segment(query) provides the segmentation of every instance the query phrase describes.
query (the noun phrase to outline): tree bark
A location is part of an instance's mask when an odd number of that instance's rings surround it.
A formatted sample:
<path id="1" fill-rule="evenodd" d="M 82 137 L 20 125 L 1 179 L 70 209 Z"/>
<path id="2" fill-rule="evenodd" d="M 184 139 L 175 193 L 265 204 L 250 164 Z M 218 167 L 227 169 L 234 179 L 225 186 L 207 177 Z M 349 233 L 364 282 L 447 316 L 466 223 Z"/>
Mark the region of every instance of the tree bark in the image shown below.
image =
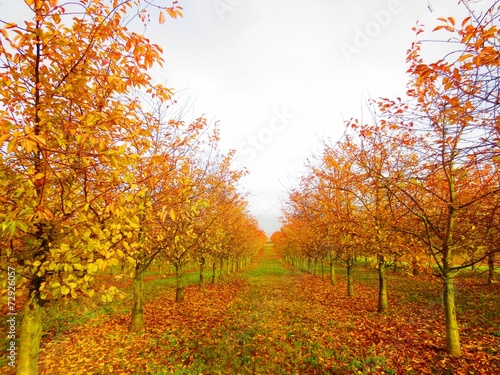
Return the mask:
<path id="1" fill-rule="evenodd" d="M 184 287 L 182 281 L 182 277 L 183 275 L 182 270 L 182 266 L 181 262 L 179 262 L 175 264 L 176 272 L 176 296 L 175 301 L 176 303 L 180 303 L 184 302 Z"/>
<path id="2" fill-rule="evenodd" d="M 145 328 L 145 324 L 143 302 L 143 271 L 140 266 L 136 266 L 133 283 L 133 303 L 131 319 L 130 332 L 144 332 Z"/>
<path id="3" fill-rule="evenodd" d="M 322 280 L 325 281 L 325 273 L 324 264 L 324 260 L 325 259 L 321 258 L 321 268 L 322 276 Z"/>
<path id="4" fill-rule="evenodd" d="M 491 285 L 495 283 L 496 282 L 495 267 L 495 254 L 492 250 L 488 255 L 488 285 Z"/>
<path id="5" fill-rule="evenodd" d="M 444 283 L 444 295 L 443 295 L 445 311 L 446 329 L 446 348 L 448 353 L 454 356 L 461 357 L 461 349 L 459 331 L 457 319 L 456 314 L 454 290 L 454 277 L 446 276 Z"/>
<path id="6" fill-rule="evenodd" d="M 413 276 L 417 276 L 420 275 L 420 267 L 416 259 L 415 258 L 412 262 L 412 272 Z"/>
<path id="7" fill-rule="evenodd" d="M 387 287 L 386 263 L 384 255 L 378 255 L 378 267 L 379 285 L 378 308 L 378 313 L 384 313 L 388 311 Z"/>
<path id="8" fill-rule="evenodd" d="M 30 291 L 30 297 L 26 304 L 24 309 L 21 333 L 19 343 L 19 355 L 16 375 L 38 375 L 38 360 L 40 349 L 40 343 L 42 335 L 42 314 L 44 301 L 41 299 L 37 288 L 35 288 Z"/>
<path id="9" fill-rule="evenodd" d="M 348 296 L 354 296 L 354 283 L 353 272 L 354 260 L 352 255 L 349 255 L 347 259 L 347 276 L 348 292 Z"/>
<path id="10" fill-rule="evenodd" d="M 223 266 L 224 268 L 224 261 L 223 257 L 220 257 L 220 263 L 219 278 L 219 282 L 223 282 L 224 280 L 224 276 L 223 274 L 224 270 Z"/>
<path id="11" fill-rule="evenodd" d="M 330 270 L 330 279 L 331 285 L 335 285 L 336 282 L 335 277 L 335 268 L 334 259 L 332 255 L 330 258 L 330 262 L 329 266 Z"/>
<path id="12" fill-rule="evenodd" d="M 216 270 L 217 262 L 214 260 L 212 264 L 212 284 L 216 284 Z"/>
<path id="13" fill-rule="evenodd" d="M 199 289 L 200 291 L 204 291 L 205 290 L 204 273 L 205 258 L 201 256 L 199 270 L 200 271 L 199 276 Z"/>

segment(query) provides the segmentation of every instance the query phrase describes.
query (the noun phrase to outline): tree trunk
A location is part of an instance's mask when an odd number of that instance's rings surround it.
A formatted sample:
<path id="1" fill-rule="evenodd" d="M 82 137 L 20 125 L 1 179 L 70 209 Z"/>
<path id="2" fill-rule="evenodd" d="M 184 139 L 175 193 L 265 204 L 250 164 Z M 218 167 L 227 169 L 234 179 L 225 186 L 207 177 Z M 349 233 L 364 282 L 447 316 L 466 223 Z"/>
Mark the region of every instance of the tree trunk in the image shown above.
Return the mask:
<path id="1" fill-rule="evenodd" d="M 42 322 L 43 300 L 41 300 L 38 290 L 38 288 L 30 290 L 30 298 L 26 303 L 24 310 L 23 316 L 21 333 L 19 343 L 19 353 L 18 364 L 16 374 L 19 375 L 38 375 L 38 360 L 40 349 L 40 343 L 43 329 Z"/>
<path id="2" fill-rule="evenodd" d="M 354 261 L 353 256 L 349 255 L 347 259 L 347 274 L 348 292 L 348 296 L 354 296 L 354 284 L 353 271 Z"/>
<path id="3" fill-rule="evenodd" d="M 140 266 L 136 266 L 133 283 L 133 287 L 134 291 L 133 296 L 133 301 L 132 314 L 131 319 L 130 332 L 144 332 L 145 328 L 145 324 L 143 302 L 143 271 Z"/>
<path id="4" fill-rule="evenodd" d="M 379 287 L 378 310 L 379 313 L 384 313 L 388 311 L 387 287 L 386 264 L 384 255 L 378 255 L 378 265 Z"/>
<path id="5" fill-rule="evenodd" d="M 415 258 L 412 262 L 412 272 L 413 276 L 418 276 L 420 273 L 420 267 L 416 259 Z"/>
<path id="6" fill-rule="evenodd" d="M 216 282 L 216 268 L 217 262 L 214 260 L 212 264 L 212 284 L 215 284 Z"/>
<path id="7" fill-rule="evenodd" d="M 182 275 L 183 277 L 182 268 L 182 263 L 180 262 L 175 264 L 176 272 L 176 297 L 175 301 L 176 303 L 180 303 L 184 302 L 184 287 L 182 281 Z"/>
<path id="8" fill-rule="evenodd" d="M 325 281 L 325 273 L 324 264 L 324 260 L 322 257 L 321 262 L 321 268 L 322 276 L 322 280 Z"/>
<path id="9" fill-rule="evenodd" d="M 224 274 L 223 276 L 224 268 L 223 270 L 224 262 L 223 257 L 220 258 L 220 263 L 219 278 L 219 282 L 223 282 L 224 280 Z"/>
<path id="10" fill-rule="evenodd" d="M 205 258 L 201 256 L 199 270 L 200 271 L 199 276 L 199 289 L 200 291 L 204 291 L 205 290 L 204 273 Z"/>
<path id="11" fill-rule="evenodd" d="M 443 295 L 445 311 L 446 327 L 446 348 L 448 353 L 454 356 L 461 357 L 461 349 L 459 331 L 457 319 L 456 314 L 455 304 L 454 287 L 454 277 L 446 276 L 444 283 L 444 295 Z"/>
<path id="12" fill-rule="evenodd" d="M 331 285 L 335 285 L 336 281 L 335 280 L 335 266 L 333 257 L 330 257 L 330 262 L 329 266 L 330 270 L 330 279 Z"/>
<path id="13" fill-rule="evenodd" d="M 312 258 L 308 257 L 307 262 L 307 273 L 309 273 L 310 275 L 311 271 L 311 259 Z"/>
<path id="14" fill-rule="evenodd" d="M 488 255 L 488 285 L 491 285 L 495 283 L 496 282 L 495 271 L 495 254 L 492 250 Z"/>

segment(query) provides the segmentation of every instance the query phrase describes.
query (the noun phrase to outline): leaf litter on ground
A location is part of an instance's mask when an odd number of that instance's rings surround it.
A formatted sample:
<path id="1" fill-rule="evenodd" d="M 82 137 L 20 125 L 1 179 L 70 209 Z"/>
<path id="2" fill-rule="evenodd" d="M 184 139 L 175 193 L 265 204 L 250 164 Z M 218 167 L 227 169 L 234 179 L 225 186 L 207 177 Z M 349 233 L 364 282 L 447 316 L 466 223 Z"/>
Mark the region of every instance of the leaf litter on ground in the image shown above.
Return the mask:
<path id="1" fill-rule="evenodd" d="M 459 317 L 462 329 L 463 357 L 455 358 L 446 354 L 442 306 L 417 298 L 411 301 L 407 299 L 409 285 L 405 275 L 391 276 L 390 282 L 397 284 L 390 296 L 392 310 L 383 316 L 376 312 L 377 287 L 368 283 L 356 283 L 356 297 L 347 297 L 347 284 L 341 279 L 333 286 L 318 277 L 298 272 L 284 263 L 268 249 L 249 271 L 225 283 L 207 285 L 203 293 L 194 285 L 186 287 L 186 303 L 175 304 L 172 289 L 160 292 L 146 303 L 146 333 L 129 334 L 130 315 L 121 313 L 100 316 L 54 339 L 47 337 L 43 339 L 39 367 L 41 375 L 76 374 L 445 374 L 500 374 L 499 340 L 498 315 L 481 319 L 471 314 L 476 310 L 465 310 Z M 465 283 L 461 288 L 465 291 L 473 288 Z"/>

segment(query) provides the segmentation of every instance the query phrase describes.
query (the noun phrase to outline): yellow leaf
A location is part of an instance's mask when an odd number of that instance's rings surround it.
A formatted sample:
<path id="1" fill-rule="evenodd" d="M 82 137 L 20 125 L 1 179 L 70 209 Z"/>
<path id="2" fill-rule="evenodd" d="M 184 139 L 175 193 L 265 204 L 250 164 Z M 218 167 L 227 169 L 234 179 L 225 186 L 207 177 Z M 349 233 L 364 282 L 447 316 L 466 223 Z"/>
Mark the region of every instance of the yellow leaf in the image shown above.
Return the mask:
<path id="1" fill-rule="evenodd" d="M 98 266 L 98 265 L 94 263 L 87 265 L 87 269 L 89 273 L 95 273 L 97 272 L 99 267 Z"/>
<path id="2" fill-rule="evenodd" d="M 171 220 L 175 222 L 176 217 L 175 213 L 173 209 L 171 209 L 170 212 L 170 218 L 173 219 Z"/>
<path id="3" fill-rule="evenodd" d="M 67 295 L 70 291 L 70 289 L 66 286 L 62 286 L 61 289 L 61 294 L 63 295 Z"/>
<path id="4" fill-rule="evenodd" d="M 74 263 L 73 265 L 74 269 L 79 271 L 85 268 L 79 263 Z"/>
<path id="5" fill-rule="evenodd" d="M 7 152 L 9 153 L 13 151 L 16 148 L 17 144 L 17 139 L 15 136 L 9 143 L 7 148 Z"/>

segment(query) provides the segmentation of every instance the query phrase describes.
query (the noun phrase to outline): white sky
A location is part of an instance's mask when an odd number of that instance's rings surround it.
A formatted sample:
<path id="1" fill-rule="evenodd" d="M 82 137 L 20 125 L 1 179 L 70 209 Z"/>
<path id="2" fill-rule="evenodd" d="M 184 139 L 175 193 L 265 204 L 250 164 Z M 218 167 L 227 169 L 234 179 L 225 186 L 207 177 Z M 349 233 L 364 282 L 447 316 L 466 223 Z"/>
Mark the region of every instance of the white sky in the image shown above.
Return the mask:
<path id="1" fill-rule="evenodd" d="M 184 9 L 184 19 L 155 26 L 147 32 L 155 40 L 161 38 L 166 57 L 165 74 L 169 85 L 196 99 L 195 110 L 221 122 L 222 145 L 226 149 L 236 149 L 238 153 L 237 165 L 246 167 L 251 173 L 243 181 L 243 187 L 250 192 L 251 211 L 269 235 L 279 229 L 280 202 L 287 197 L 286 190 L 294 184 L 307 158 L 320 147 L 320 140 L 327 138 L 337 139 L 343 131 L 344 120 L 360 116 L 363 103 L 367 98 L 403 96 L 407 80 L 405 59 L 407 51 L 415 37 L 411 29 L 419 21 L 432 29 L 437 17 L 453 16 L 460 10 L 456 0 L 376 0 L 338 1 L 316 0 L 228 0 L 180 1 Z M 360 36 L 359 30 L 372 34 L 365 41 Z"/>
<path id="2" fill-rule="evenodd" d="M 238 150 L 237 167 L 247 167 L 250 173 L 242 182 L 243 188 L 250 193 L 251 211 L 268 235 L 279 229 L 280 201 L 287 198 L 286 190 L 294 184 L 307 158 L 320 147 L 320 140 L 327 138 L 337 139 L 343 131 L 344 120 L 360 116 L 364 101 L 368 98 L 403 96 L 407 81 L 405 55 L 415 37 L 411 29 L 419 21 L 432 29 L 436 18 L 464 14 L 457 0 L 308 0 L 178 0 L 184 10 L 184 19 L 170 20 L 161 26 L 154 20 L 146 32 L 151 41 L 163 47 L 166 62 L 163 70 L 155 70 L 153 77 L 182 92 L 182 96 L 194 100 L 194 114 L 220 121 L 223 150 Z M 25 8 L 21 0 L 0 0 L 0 20 L 17 11 L 15 5 Z"/>

